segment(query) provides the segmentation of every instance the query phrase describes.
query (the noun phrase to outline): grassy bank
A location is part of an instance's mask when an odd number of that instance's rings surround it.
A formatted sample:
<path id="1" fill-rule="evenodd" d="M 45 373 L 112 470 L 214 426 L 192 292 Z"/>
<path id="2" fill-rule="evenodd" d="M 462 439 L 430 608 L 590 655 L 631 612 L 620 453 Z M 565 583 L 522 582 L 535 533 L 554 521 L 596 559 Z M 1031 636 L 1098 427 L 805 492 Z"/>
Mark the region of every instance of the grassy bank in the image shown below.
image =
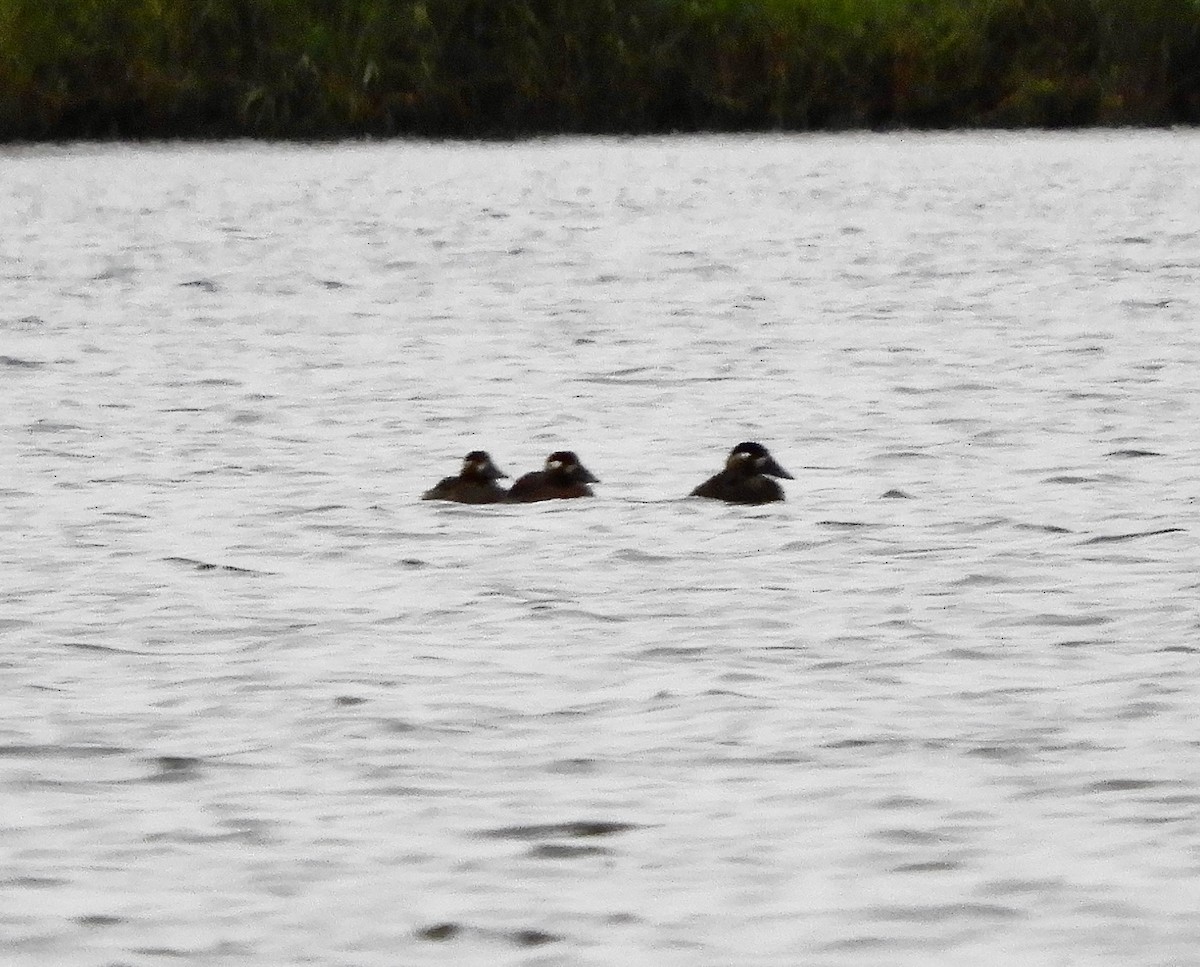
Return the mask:
<path id="1" fill-rule="evenodd" d="M 469 137 L 559 132 L 791 129 L 909 126 L 913 127 L 1200 123 L 1200 0 L 423 0 L 0 0 L 0 139 L 205 136 L 318 137 L 404 133 Z"/>

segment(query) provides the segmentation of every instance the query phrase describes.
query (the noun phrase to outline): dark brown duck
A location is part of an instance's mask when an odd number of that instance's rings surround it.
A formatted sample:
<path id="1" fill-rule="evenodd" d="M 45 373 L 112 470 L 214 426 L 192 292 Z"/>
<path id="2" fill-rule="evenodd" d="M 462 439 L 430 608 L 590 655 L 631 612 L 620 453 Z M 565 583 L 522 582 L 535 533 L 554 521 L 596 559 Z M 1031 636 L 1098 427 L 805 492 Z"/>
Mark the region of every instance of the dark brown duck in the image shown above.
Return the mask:
<path id="1" fill-rule="evenodd" d="M 441 500 L 472 504 L 496 503 L 505 499 L 506 491 L 494 481 L 507 476 L 495 466 L 487 452 L 477 450 L 466 454 L 459 475 L 445 478 L 422 495 L 423 500 Z"/>
<path id="2" fill-rule="evenodd" d="M 570 451 L 556 451 L 548 457 L 543 470 L 526 474 L 517 479 L 508 492 L 507 499 L 512 502 L 528 502 L 593 496 L 593 492 L 586 484 L 600 482 L 580 462 L 575 453 Z"/>
<path id="3" fill-rule="evenodd" d="M 744 442 L 739 444 L 730 452 L 724 469 L 693 490 L 691 495 L 740 504 L 760 504 L 784 500 L 784 493 L 780 485 L 771 477 L 793 479 L 791 475 L 778 464 L 764 446 L 754 442 Z"/>

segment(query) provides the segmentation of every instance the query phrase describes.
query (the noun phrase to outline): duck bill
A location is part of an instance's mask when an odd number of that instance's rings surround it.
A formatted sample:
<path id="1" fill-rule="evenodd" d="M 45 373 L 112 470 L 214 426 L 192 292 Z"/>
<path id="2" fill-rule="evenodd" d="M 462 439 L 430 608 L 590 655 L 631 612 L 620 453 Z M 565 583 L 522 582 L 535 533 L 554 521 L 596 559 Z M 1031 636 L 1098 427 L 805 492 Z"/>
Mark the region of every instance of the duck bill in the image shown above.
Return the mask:
<path id="1" fill-rule="evenodd" d="M 588 483 L 598 483 L 601 481 L 580 464 L 578 467 L 578 478 L 581 482 Z"/>
<path id="2" fill-rule="evenodd" d="M 759 469 L 761 473 L 780 478 L 787 479 L 794 479 L 793 475 L 785 470 L 772 458 L 768 458 L 765 463 L 761 465 Z"/>
<path id="3" fill-rule="evenodd" d="M 500 470 L 493 464 L 489 464 L 485 469 L 484 473 L 487 479 L 494 480 L 508 477 L 509 475 Z"/>

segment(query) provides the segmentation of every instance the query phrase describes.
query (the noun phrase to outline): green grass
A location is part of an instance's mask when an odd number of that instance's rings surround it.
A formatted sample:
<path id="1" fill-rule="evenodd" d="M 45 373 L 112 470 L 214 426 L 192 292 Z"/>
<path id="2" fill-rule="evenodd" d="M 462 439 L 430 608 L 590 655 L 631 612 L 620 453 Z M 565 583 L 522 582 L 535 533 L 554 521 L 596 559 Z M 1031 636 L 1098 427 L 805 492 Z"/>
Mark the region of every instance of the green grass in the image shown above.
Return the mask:
<path id="1" fill-rule="evenodd" d="M 811 129 L 858 127 L 1055 126 L 1200 122 L 1200 0 L 423 0 L 0 0 L 0 139 L 251 136 L 309 138 L 410 133 L 472 137 L 564 132 Z"/>

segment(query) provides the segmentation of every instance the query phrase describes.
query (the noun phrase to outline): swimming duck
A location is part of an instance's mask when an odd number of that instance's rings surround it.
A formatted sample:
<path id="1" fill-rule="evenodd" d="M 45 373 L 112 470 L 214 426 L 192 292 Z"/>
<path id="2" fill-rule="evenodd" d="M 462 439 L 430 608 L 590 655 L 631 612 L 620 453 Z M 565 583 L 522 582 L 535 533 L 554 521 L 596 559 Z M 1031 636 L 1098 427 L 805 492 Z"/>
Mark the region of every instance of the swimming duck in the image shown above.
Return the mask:
<path id="1" fill-rule="evenodd" d="M 482 504 L 499 502 L 505 499 L 505 489 L 496 484 L 496 479 L 508 477 L 495 466 L 487 452 L 477 450 L 466 454 L 459 475 L 442 479 L 437 485 L 423 494 L 422 500 L 443 500 L 471 504 Z"/>
<path id="2" fill-rule="evenodd" d="M 556 451 L 549 456 L 542 471 L 528 473 L 517 479 L 508 492 L 507 499 L 512 502 L 531 502 L 555 499 L 585 497 L 594 495 L 587 483 L 600 482 L 580 462 L 575 453 L 570 451 Z"/>
<path id="3" fill-rule="evenodd" d="M 784 494 L 780 485 L 770 477 L 793 479 L 792 475 L 782 468 L 774 459 L 765 447 L 755 442 L 743 442 L 734 447 L 727 458 L 725 469 L 694 489 L 691 495 L 741 504 L 759 504 L 784 500 Z"/>

